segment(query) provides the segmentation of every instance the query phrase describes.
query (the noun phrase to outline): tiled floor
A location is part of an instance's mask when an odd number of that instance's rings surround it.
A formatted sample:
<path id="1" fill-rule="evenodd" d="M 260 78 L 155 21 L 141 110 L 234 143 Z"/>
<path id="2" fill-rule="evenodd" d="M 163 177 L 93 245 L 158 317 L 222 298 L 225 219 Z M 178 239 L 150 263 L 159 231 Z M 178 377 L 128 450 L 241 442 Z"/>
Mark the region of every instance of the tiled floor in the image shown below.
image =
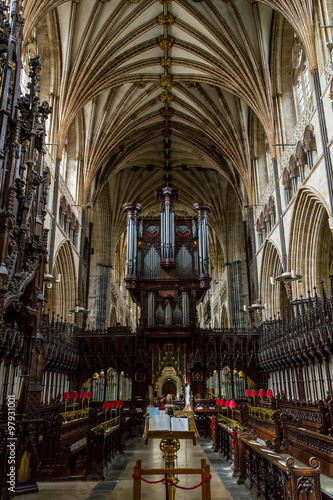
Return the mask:
<path id="1" fill-rule="evenodd" d="M 158 440 L 151 440 L 147 446 L 143 440 L 137 439 L 129 445 L 126 452 L 118 457 L 106 475 L 106 480 L 101 482 L 84 481 L 43 483 L 39 484 L 39 493 L 26 495 L 25 500 L 131 500 L 133 488 L 133 468 L 137 460 L 141 459 L 143 468 L 149 468 L 164 467 L 164 463 Z M 210 443 L 204 439 L 200 439 L 195 447 L 190 440 L 183 440 L 178 454 L 177 467 L 200 467 L 201 458 L 205 458 L 211 465 L 211 500 L 248 500 L 252 498 L 244 486 L 237 486 L 236 480 L 231 478 L 231 470 L 221 459 L 218 455 L 212 452 Z M 153 485 L 142 483 L 142 500 L 163 500 L 165 496 L 165 486 L 158 484 Z M 177 489 L 175 500 L 201 500 L 201 488 L 188 491 Z M 200 480 L 200 476 L 179 476 L 180 485 L 188 487 L 197 484 Z M 160 479 L 160 477 L 150 476 L 150 480 Z"/>

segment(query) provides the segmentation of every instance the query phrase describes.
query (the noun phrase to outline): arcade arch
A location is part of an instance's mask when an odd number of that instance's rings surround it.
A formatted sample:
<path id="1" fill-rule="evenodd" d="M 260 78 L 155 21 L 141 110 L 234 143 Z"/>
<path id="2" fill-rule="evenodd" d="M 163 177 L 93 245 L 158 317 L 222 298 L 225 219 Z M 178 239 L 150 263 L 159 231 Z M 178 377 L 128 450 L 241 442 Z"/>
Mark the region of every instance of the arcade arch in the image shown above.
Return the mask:
<path id="1" fill-rule="evenodd" d="M 291 224 L 290 237 L 289 263 L 290 269 L 296 270 L 298 274 L 303 276 L 302 284 L 293 284 L 293 298 L 300 298 L 300 295 L 306 296 L 308 290 L 312 291 L 313 287 L 319 286 L 322 279 L 327 290 L 329 288 L 329 275 L 332 271 L 333 267 L 333 240 L 330 228 L 328 222 L 328 212 L 319 194 L 309 188 L 305 188 L 300 190 L 297 196 Z"/>

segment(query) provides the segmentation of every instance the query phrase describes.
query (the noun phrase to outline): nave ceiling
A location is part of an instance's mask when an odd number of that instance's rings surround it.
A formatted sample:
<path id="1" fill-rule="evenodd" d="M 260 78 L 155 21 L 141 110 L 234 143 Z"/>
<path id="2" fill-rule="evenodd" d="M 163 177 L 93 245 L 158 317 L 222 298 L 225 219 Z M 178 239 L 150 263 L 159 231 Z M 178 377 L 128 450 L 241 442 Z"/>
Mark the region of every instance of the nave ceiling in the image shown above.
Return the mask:
<path id="1" fill-rule="evenodd" d="M 202 2 L 191 0 L 142 0 L 138 2 L 127 0 L 24 0 L 25 38 L 28 42 L 35 36 L 51 43 L 52 48 L 39 44 L 42 51 L 49 55 L 46 72 L 49 89 L 58 98 L 57 129 L 51 142 L 58 143 L 58 157 L 66 143 L 75 142 L 75 154 L 83 159 L 84 168 L 83 203 L 96 200 L 107 184 L 116 178 L 125 179 L 121 189 L 132 179 L 135 187 L 141 178 L 146 178 L 138 190 L 132 189 L 133 195 L 149 209 L 154 202 L 153 188 L 170 181 L 184 193 L 182 210 L 189 210 L 195 194 L 198 200 L 208 198 L 216 207 L 211 221 L 221 240 L 225 235 L 221 197 L 227 199 L 228 183 L 232 187 L 240 204 L 252 202 L 251 170 L 251 150 L 249 142 L 249 113 L 253 112 L 258 118 L 265 132 L 272 156 L 275 150 L 272 86 L 269 71 L 271 52 L 270 41 L 274 10 L 283 15 L 293 26 L 305 47 L 310 64 L 315 64 L 315 56 L 312 51 L 313 28 L 311 22 L 312 3 L 308 0 L 263 0 L 259 2 L 244 0 L 206 0 Z M 112 197 L 110 211 L 119 213 L 119 197 Z M 213 192 L 214 178 L 223 192 Z M 129 201 L 129 197 L 122 196 L 123 201 Z"/>

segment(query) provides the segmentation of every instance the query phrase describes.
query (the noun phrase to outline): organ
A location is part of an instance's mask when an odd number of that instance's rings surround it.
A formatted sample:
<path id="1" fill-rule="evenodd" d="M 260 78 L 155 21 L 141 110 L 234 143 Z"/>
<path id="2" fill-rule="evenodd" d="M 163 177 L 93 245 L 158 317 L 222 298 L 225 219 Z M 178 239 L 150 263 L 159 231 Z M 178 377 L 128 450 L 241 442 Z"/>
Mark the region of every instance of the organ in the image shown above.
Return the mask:
<path id="1" fill-rule="evenodd" d="M 193 210 L 196 215 L 180 216 L 176 214 L 175 205 L 179 196 L 179 191 L 170 187 L 166 187 L 155 191 L 155 195 L 160 204 L 160 216 L 140 216 L 142 209 L 141 205 L 137 203 L 127 203 L 123 205 L 123 209 L 127 215 L 127 255 L 125 283 L 133 298 L 140 304 L 142 313 L 141 320 L 142 326 L 147 329 L 151 335 L 155 333 L 161 334 L 189 336 L 191 328 L 195 327 L 196 319 L 195 305 L 210 286 L 208 238 L 208 215 L 212 208 L 210 204 L 203 204 L 197 203 L 193 205 Z"/>

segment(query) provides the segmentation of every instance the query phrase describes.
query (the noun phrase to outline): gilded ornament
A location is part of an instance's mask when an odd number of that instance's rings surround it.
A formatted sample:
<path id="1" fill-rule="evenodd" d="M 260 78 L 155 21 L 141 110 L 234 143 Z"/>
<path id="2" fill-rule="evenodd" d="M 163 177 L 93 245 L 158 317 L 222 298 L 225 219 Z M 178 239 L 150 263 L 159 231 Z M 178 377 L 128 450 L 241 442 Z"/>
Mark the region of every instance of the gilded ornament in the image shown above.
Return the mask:
<path id="1" fill-rule="evenodd" d="M 212 88 L 216 88 L 216 85 L 211 84 L 207 84 L 208 86 Z"/>
<path id="2" fill-rule="evenodd" d="M 157 38 L 157 42 L 160 48 L 167 51 L 171 49 L 173 45 L 174 41 L 174 37 L 170 36 L 169 36 L 166 38 L 162 35 Z"/>
<path id="3" fill-rule="evenodd" d="M 139 0 L 129 0 L 131 4 L 132 3 L 138 3 L 141 1 Z"/>
<path id="4" fill-rule="evenodd" d="M 159 0 L 162 5 L 169 5 L 172 1 L 173 0 Z"/>
<path id="5" fill-rule="evenodd" d="M 163 136 L 168 138 L 171 137 L 172 133 L 172 130 L 168 129 L 164 129 L 166 130 L 163 130 L 162 135 L 163 133 Z"/>
<path id="6" fill-rule="evenodd" d="M 161 59 L 160 57 L 160 63 L 163 68 L 170 68 L 172 64 L 172 58 L 166 58 L 162 57 Z"/>
<path id="7" fill-rule="evenodd" d="M 191 81 L 185 81 L 186 86 L 189 88 L 197 88 L 197 84 L 198 86 L 197 82 Z"/>
<path id="8" fill-rule="evenodd" d="M 175 19 L 175 18 L 171 13 L 167 13 L 166 15 L 163 13 L 161 13 L 157 18 L 158 24 L 164 27 L 170 26 L 174 23 Z"/>
<path id="9" fill-rule="evenodd" d="M 160 115 L 164 118 L 170 118 L 172 117 L 174 113 L 174 109 L 170 108 L 169 109 L 161 108 L 159 110 Z"/>
<path id="10" fill-rule="evenodd" d="M 174 84 L 172 75 L 161 75 L 159 84 L 163 89 L 167 90 L 171 89 Z"/>
<path id="11" fill-rule="evenodd" d="M 134 82 L 134 85 L 138 88 L 145 88 L 146 84 L 146 82 L 142 81 L 139 80 L 139 81 Z"/>
<path id="12" fill-rule="evenodd" d="M 333 92 L 330 92 L 329 94 L 329 98 L 332 99 L 333 99 Z"/>
<path id="13" fill-rule="evenodd" d="M 74 3 L 79 3 L 83 0 L 73 0 Z"/>
<path id="14" fill-rule="evenodd" d="M 159 95 L 160 101 L 165 103 L 169 103 L 174 99 L 174 95 L 170 94 L 166 94 L 164 91 L 163 93 Z"/>

